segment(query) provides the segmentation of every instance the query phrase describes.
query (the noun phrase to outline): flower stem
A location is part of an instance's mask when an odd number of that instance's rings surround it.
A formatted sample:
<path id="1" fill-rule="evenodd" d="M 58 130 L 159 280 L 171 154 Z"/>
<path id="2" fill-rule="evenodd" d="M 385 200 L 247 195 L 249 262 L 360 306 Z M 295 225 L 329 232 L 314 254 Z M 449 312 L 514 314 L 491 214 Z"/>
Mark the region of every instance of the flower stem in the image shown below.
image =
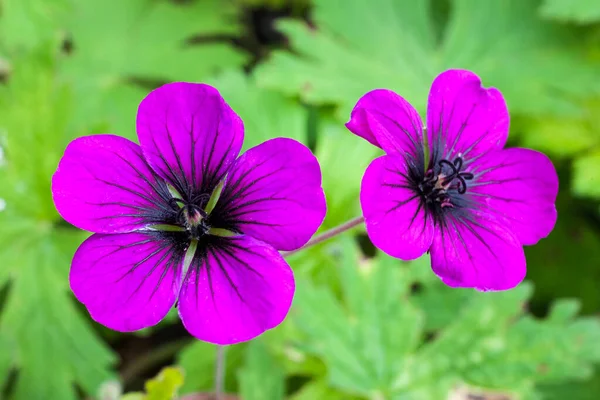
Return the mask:
<path id="1" fill-rule="evenodd" d="M 225 362 L 225 347 L 223 346 L 217 345 L 217 349 L 215 367 L 215 395 L 214 400 L 223 400 L 224 384 Z"/>
<path id="2" fill-rule="evenodd" d="M 342 233 L 364 222 L 364 216 L 360 216 L 352 219 L 319 235 L 316 236 L 308 242 L 303 246 L 299 248 L 294 250 L 281 253 L 284 258 L 288 256 L 315 245 L 325 241 Z"/>
<path id="3" fill-rule="evenodd" d="M 364 222 L 364 217 L 360 216 L 352 219 L 319 235 L 316 236 L 300 248 L 294 250 L 280 253 L 285 257 L 300 251 L 318 244 L 336 236 Z M 215 381 L 214 400 L 224 400 L 223 396 L 225 365 L 225 347 L 223 346 L 217 345 L 217 350 L 215 366 Z"/>

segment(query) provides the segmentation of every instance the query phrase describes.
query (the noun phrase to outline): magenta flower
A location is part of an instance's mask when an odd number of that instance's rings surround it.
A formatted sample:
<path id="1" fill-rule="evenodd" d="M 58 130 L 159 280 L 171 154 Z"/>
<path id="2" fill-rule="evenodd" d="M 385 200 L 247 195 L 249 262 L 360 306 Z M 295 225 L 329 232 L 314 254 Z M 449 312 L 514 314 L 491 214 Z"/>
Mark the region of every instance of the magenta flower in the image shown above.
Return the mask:
<path id="1" fill-rule="evenodd" d="M 243 123 L 214 88 L 204 84 L 171 83 L 154 90 L 140 104 L 137 117 L 137 128 L 140 145 L 114 135 L 97 135 L 79 138 L 69 144 L 53 178 L 52 188 L 55 205 L 65 220 L 82 229 L 96 232 L 80 246 L 74 256 L 70 273 L 70 284 L 75 295 L 87 308 L 93 319 L 116 331 L 133 331 L 158 323 L 176 302 L 185 328 L 198 339 L 218 344 L 231 344 L 248 340 L 280 324 L 289 310 L 295 289 L 293 273 L 277 250 L 294 250 L 306 243 L 324 219 L 326 209 L 319 164 L 308 148 L 293 140 L 284 138 L 273 139 L 251 149 L 238 158 L 243 140 Z"/>
<path id="2" fill-rule="evenodd" d="M 426 137 L 424 142 L 423 125 L 417 111 L 403 98 L 388 90 L 375 90 L 362 97 L 356 105 L 346 126 L 352 132 L 384 150 L 387 154 L 374 160 L 366 170 L 361 186 L 361 204 L 368 234 L 375 246 L 392 256 L 406 260 L 415 259 L 426 252 L 430 252 L 433 271 L 448 285 L 454 287 L 472 287 L 481 290 L 502 290 L 514 287 L 524 279 L 527 267 L 522 245 L 533 245 L 552 231 L 557 217 L 555 202 L 558 190 L 558 178 L 551 161 L 542 153 L 522 148 L 504 149 L 509 129 L 509 114 L 501 93 L 495 88 L 483 89 L 479 77 L 469 71 L 449 70 L 438 76 L 433 82 L 428 99 Z"/>

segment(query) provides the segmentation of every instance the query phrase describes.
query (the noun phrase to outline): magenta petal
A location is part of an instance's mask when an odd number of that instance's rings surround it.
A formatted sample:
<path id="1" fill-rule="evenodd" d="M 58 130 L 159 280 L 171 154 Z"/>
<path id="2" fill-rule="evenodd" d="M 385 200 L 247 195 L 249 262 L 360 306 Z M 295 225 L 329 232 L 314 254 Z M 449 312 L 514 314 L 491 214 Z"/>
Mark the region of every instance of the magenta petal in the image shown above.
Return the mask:
<path id="1" fill-rule="evenodd" d="M 114 330 L 121 331 L 134 331 L 154 325 L 163 319 L 173 305 L 179 289 L 178 280 L 184 253 L 173 250 L 169 241 L 161 240 L 156 234 L 126 233 L 108 235 L 94 234 L 81 245 L 75 254 L 70 272 L 70 280 L 71 288 L 77 299 L 85 305 L 94 320 Z"/>
<path id="2" fill-rule="evenodd" d="M 166 185 L 151 169 L 147 164 L 138 145 L 126 139 L 112 135 L 95 135 L 75 139 L 68 146 L 52 179 L 52 190 L 54 202 L 58 211 L 65 220 L 81 229 L 102 233 L 126 232 L 145 227 L 160 213 L 168 209 L 168 190 Z"/>
<path id="3" fill-rule="evenodd" d="M 224 221 L 214 221 L 215 226 L 228 227 L 270 244 L 279 250 L 294 250 L 305 244 L 316 231 L 324 219 L 326 211 L 325 197 L 321 185 L 321 173 L 318 161 L 308 148 L 295 140 L 284 138 L 277 138 L 265 142 L 249 150 L 238 159 L 231 169 L 221 196 L 213 214 L 223 216 Z"/>
<path id="4" fill-rule="evenodd" d="M 154 170 L 170 183 L 184 196 L 189 195 L 193 189 L 209 194 L 224 175 L 239 153 L 243 140 L 243 123 L 237 115 L 225 102 L 217 90 L 209 85 L 178 82 L 164 85 L 151 92 L 140 104 L 137 117 L 137 133 L 145 156 Z"/>
<path id="5" fill-rule="evenodd" d="M 420 256 L 428 250 L 433 240 L 434 228 L 432 216 L 423 205 L 421 198 L 409 182 L 408 178 L 407 163 L 402 158 L 395 156 L 384 156 L 374 160 L 366 170 L 362 182 L 360 199 L 368 235 L 375 246 L 391 256 L 407 260 L 414 259 Z"/>
<path id="6" fill-rule="evenodd" d="M 417 111 L 403 98 L 390 90 L 378 89 L 369 92 L 359 99 L 351 114 L 351 120 L 345 125 L 350 131 L 377 146 L 385 150 L 388 154 L 397 153 L 403 154 L 408 153 L 412 155 L 415 160 L 423 160 L 423 124 Z"/>
<path id="7" fill-rule="evenodd" d="M 497 89 L 493 88 L 486 89 L 481 86 L 481 82 L 478 76 L 469 71 L 459 70 L 449 70 L 439 75 L 434 81 L 429 94 L 427 114 L 427 132 L 429 144 L 432 149 L 434 159 L 438 160 L 442 158 L 452 160 L 460 155 L 467 160 L 493 149 L 499 149 L 503 147 L 508 137 L 509 123 L 509 116 L 506 104 L 502 95 Z"/>
<path id="8" fill-rule="evenodd" d="M 513 288 L 523 280 L 526 274 L 526 263 L 523 248 L 514 234 L 499 221 L 477 215 L 464 215 L 460 218 L 447 215 L 442 222 L 442 227 L 436 230 L 431 249 L 432 270 L 448 285 L 452 287 L 468 287 L 480 290 L 505 290 Z"/>
<path id="9" fill-rule="evenodd" d="M 527 149 L 513 148 L 491 153 L 477 162 L 475 167 L 472 171 L 475 175 L 475 180 L 469 186 L 469 192 L 480 206 L 483 211 L 493 212 L 496 218 L 506 218 L 507 222 L 522 244 L 527 245 L 532 245 L 548 235 L 552 230 L 556 222 L 557 214 L 555 203 L 558 192 L 558 177 L 555 169 L 549 158 L 540 152 Z"/>
<path id="10" fill-rule="evenodd" d="M 185 327 L 192 335 L 201 340 L 222 345 L 229 345 L 249 340 L 276 326 L 282 322 L 287 314 L 291 305 L 295 288 L 293 272 L 279 253 L 269 245 L 246 236 L 223 238 L 218 246 L 209 246 L 204 257 L 198 257 L 199 248 L 186 277 L 179 298 L 179 313 Z"/>

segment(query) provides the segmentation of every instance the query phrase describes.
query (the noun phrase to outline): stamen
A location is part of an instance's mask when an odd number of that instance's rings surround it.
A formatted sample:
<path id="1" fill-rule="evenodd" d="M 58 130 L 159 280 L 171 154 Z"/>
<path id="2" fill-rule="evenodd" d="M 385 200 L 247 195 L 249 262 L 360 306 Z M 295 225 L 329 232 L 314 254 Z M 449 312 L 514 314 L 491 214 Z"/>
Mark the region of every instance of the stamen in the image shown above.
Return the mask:
<path id="1" fill-rule="evenodd" d="M 457 157 L 453 162 L 454 165 L 456 169 L 456 171 L 460 171 L 462 167 L 463 163 L 463 159 L 461 157 Z"/>
<path id="2" fill-rule="evenodd" d="M 173 208 L 176 210 L 180 209 L 181 208 L 185 205 L 185 203 L 181 198 L 173 197 L 169 199 L 168 204 Z"/>
<path id="3" fill-rule="evenodd" d="M 202 193 L 194 197 L 191 202 L 195 204 L 199 204 L 200 202 L 207 201 L 210 199 L 210 195 L 206 193 Z"/>
<path id="4" fill-rule="evenodd" d="M 461 172 L 464 165 L 464 160 L 460 155 L 452 161 L 444 159 L 438 161 L 438 165 L 437 174 L 435 169 L 431 169 L 426 172 L 421 183 L 418 184 L 418 189 L 421 193 L 426 203 L 432 205 L 437 204 L 442 208 L 454 208 L 455 206 L 452 202 L 452 198 L 448 191 L 454 190 L 461 195 L 466 193 L 468 185 L 467 181 L 474 179 L 474 174 L 469 172 Z"/>
<path id="5" fill-rule="evenodd" d="M 451 163 L 450 161 L 443 159 L 439 161 L 440 168 L 444 166 L 442 165 L 446 165 L 452 169 L 452 175 L 457 174 L 459 171 L 455 165 L 456 161 L 456 159 L 454 163 Z M 462 165 L 462 160 L 460 163 L 461 167 Z"/>

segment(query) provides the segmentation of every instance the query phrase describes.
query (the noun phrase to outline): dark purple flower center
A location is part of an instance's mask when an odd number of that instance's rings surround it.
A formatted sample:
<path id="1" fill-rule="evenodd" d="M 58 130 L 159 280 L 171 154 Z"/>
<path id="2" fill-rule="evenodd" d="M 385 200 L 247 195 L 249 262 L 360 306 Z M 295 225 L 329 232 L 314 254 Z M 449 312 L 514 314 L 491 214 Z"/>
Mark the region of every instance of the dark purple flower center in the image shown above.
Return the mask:
<path id="1" fill-rule="evenodd" d="M 207 219 L 208 216 L 206 212 L 198 206 L 193 204 L 190 204 L 183 207 L 180 211 L 179 221 L 186 229 L 189 233 L 191 239 L 197 239 L 209 233 L 210 229 Z"/>
<path id="2" fill-rule="evenodd" d="M 475 178 L 471 172 L 462 172 L 463 164 L 463 160 L 460 156 L 455 158 L 452 162 L 446 159 L 442 159 L 425 173 L 421 181 L 417 183 L 417 188 L 419 193 L 424 201 L 433 211 L 438 209 L 453 208 L 455 204 L 453 200 L 457 194 L 461 195 L 465 193 L 467 189 L 467 182 Z"/>
<path id="3" fill-rule="evenodd" d="M 175 218 L 176 224 L 184 228 L 188 234 L 189 240 L 197 240 L 209 233 L 211 226 L 209 223 L 209 216 L 204 207 L 210 195 L 202 195 L 197 197 L 190 201 L 186 201 L 177 197 L 170 199 L 170 204 L 177 213 Z"/>

